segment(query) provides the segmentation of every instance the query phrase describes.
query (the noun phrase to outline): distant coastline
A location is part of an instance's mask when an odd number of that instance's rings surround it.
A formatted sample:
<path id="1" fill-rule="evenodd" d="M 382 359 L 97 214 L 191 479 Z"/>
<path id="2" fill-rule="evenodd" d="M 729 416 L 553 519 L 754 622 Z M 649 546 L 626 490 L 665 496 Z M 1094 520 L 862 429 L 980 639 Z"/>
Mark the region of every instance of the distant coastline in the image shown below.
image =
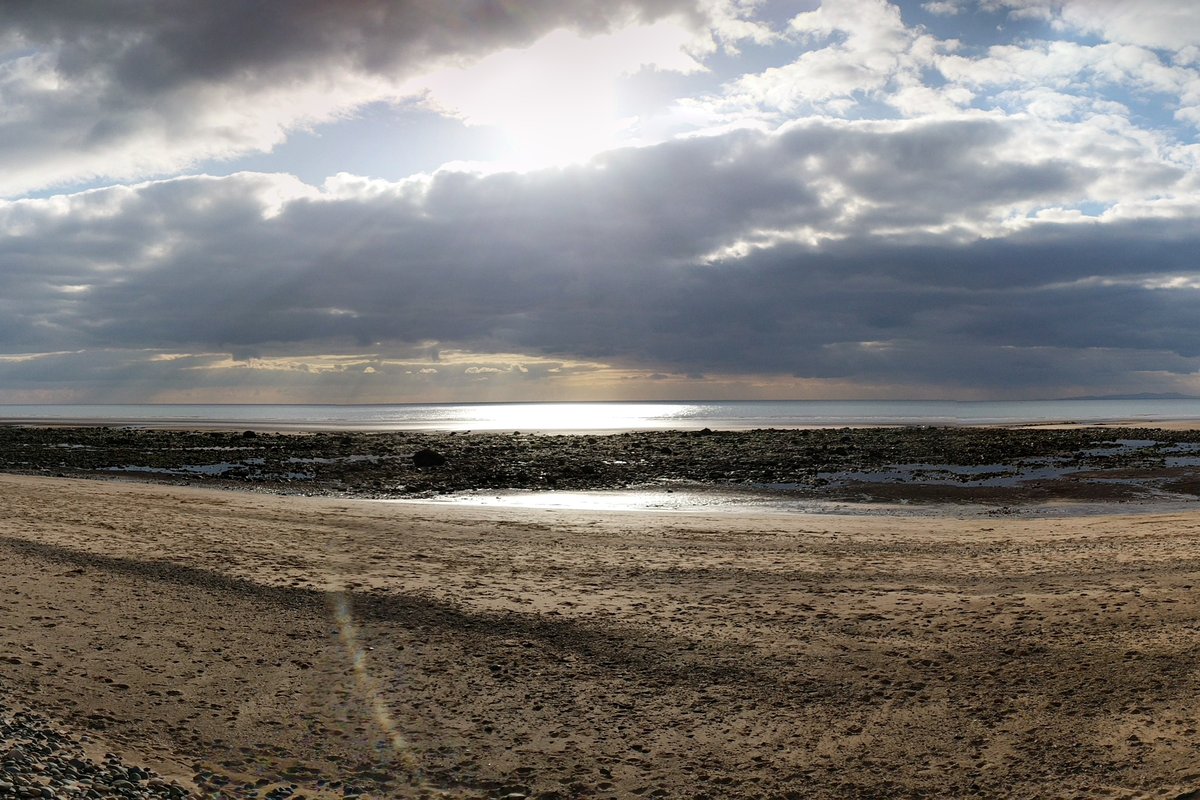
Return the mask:
<path id="1" fill-rule="evenodd" d="M 1153 401 L 1157 400 L 1180 401 L 1200 401 L 1200 396 L 1177 393 L 1134 393 L 1127 394 L 1091 395 L 1059 398 L 1063 402 L 1098 401 Z"/>

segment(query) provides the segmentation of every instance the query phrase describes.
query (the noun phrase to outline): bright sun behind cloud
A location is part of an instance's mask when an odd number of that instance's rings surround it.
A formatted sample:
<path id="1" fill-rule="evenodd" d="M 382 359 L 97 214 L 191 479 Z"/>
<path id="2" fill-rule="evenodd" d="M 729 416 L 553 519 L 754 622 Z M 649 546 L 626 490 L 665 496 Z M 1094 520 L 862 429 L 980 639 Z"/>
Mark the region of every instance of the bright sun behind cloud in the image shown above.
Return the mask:
<path id="1" fill-rule="evenodd" d="M 413 81 L 408 87 L 425 95 L 428 105 L 471 126 L 492 126 L 501 132 L 508 145 L 502 167 L 530 169 L 584 160 L 605 149 L 638 142 L 638 119 L 620 113 L 624 78 L 646 68 L 687 74 L 705 69 L 688 51 L 697 35 L 677 20 L 662 20 L 651 25 L 631 26 L 603 35 L 585 37 L 570 31 L 556 30 L 527 48 L 502 50 L 469 65 L 440 70 Z"/>

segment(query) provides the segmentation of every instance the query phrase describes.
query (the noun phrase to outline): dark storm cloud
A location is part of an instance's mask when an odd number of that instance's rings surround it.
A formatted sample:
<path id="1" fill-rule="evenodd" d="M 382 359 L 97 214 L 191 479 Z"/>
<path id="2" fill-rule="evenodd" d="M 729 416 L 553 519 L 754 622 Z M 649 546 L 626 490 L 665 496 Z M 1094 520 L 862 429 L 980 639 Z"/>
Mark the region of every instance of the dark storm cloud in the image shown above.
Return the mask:
<path id="1" fill-rule="evenodd" d="M 1191 324 L 1200 294 L 1193 290 L 1156 290 L 1141 285 L 1141 276 L 1192 269 L 1186 250 L 1200 244 L 1200 237 L 1190 233 L 1181 250 L 1160 261 L 1146 262 L 1139 253 L 1154 244 L 1154 233 L 1134 224 L 1117 227 L 1101 238 L 1078 226 L 1053 249 L 1024 234 L 979 247 L 942 243 L 898 248 L 884 241 L 825 247 L 818 253 L 797 248 L 766 254 L 735 271 L 724 266 L 707 270 L 691 289 L 691 313 L 679 313 L 673 326 L 676 363 L 702 364 L 713 370 L 791 371 L 800 376 L 870 378 L 998 388 L 1032 387 L 1060 381 L 1103 384 L 1111 371 L 1128 373 L 1135 370 L 1195 371 L 1200 335 Z M 1097 373 L 1088 351 L 1109 350 L 1105 377 Z M 1067 275 L 1105 276 L 1070 284 L 1054 283 L 1056 270 Z M 988 270 L 988 287 L 980 288 L 974 272 Z M 893 266 L 906 277 L 884 275 Z M 919 263 L 928 267 L 924 277 L 913 266 Z"/>
<path id="2" fill-rule="evenodd" d="M 272 2 L 165 0 L 114 0 L 105 3 L 46 0 L 12 0 L 0 6 L 0 28 L 26 45 L 55 47 L 59 72 L 68 78 L 89 77 L 100 71 L 111 76 L 114 85 L 130 93 L 158 94 L 192 82 L 214 83 L 309 78 L 314 71 L 337 65 L 386 74 L 445 57 L 466 57 L 526 44 L 546 32 L 562 26 L 593 33 L 634 17 L 649 21 L 670 13 L 694 11 L 694 3 L 683 0 L 524 0 L 518 4 L 496 0 L 406 0 L 352 0 L 334 3 L 323 0 Z"/>
<path id="3" fill-rule="evenodd" d="M 1194 324 L 1197 289 L 1164 287 L 1163 276 L 1194 275 L 1200 236 L 1188 219 L 1035 225 L 990 238 L 929 233 L 932 229 L 966 230 L 964 220 L 985 216 L 996 196 L 1050 205 L 1085 193 L 1102 176 L 1054 157 L 1007 160 L 994 156 L 1012 134 L 1000 122 L 975 120 L 873 128 L 814 121 L 773 135 L 744 132 L 609 153 L 586 166 L 521 174 L 444 173 L 391 186 L 344 178 L 319 192 L 285 177 L 247 174 L 222 179 L 190 178 L 4 207 L 0 259 L 12 268 L 0 275 L 0 352 L 98 349 L 285 354 L 412 347 L 427 341 L 484 353 L 516 352 L 598 360 L 680 374 L 749 373 L 1004 391 L 1050 386 L 1127 386 L 1146 373 L 1187 374 L 1200 367 L 1200 331 Z M 751 243 L 736 256 L 728 254 L 739 241 Z M 969 163 L 973 180 L 955 179 Z M 820 232 L 812 243 L 794 231 Z"/>

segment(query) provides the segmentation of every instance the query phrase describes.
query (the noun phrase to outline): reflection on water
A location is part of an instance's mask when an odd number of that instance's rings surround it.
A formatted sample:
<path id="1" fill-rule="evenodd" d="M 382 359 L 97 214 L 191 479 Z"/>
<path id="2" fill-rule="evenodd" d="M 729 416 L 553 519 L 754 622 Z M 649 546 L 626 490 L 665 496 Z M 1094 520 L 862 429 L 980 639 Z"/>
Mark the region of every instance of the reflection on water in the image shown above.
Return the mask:
<path id="1" fill-rule="evenodd" d="M 928 506 L 918 506 L 905 503 L 859 503 L 805 499 L 764 492 L 745 492 L 710 490 L 664 489 L 654 490 L 562 491 L 518 490 L 499 492 L 473 492 L 453 493 L 431 498 L 383 500 L 376 502 L 414 504 L 429 504 L 520 510 L 599 512 L 706 513 L 813 514 L 831 514 L 880 515 L 941 513 Z"/>
<path id="2" fill-rule="evenodd" d="M 515 490 L 500 492 L 470 492 L 450 494 L 428 499 L 388 501 L 395 502 L 432 503 L 503 508 L 573 510 L 610 511 L 648 511 L 671 512 L 723 511 L 743 509 L 761 502 L 761 498 L 728 493 L 664 490 L 556 491 L 524 491 Z"/>
<path id="3" fill-rule="evenodd" d="M 427 504 L 526 511 L 679 513 L 722 514 L 777 514 L 975 518 L 980 517 L 1013 516 L 1036 518 L 1072 517 L 1116 514 L 1131 515 L 1172 513 L 1194 511 L 1194 502 L 1167 497 L 1149 498 L 1142 502 L 1064 501 L 999 506 L 979 503 L 858 502 L 805 499 L 763 492 L 664 490 L 556 491 L 517 490 L 501 492 L 465 492 L 420 499 L 389 499 L 370 502 L 409 504 Z"/>
<path id="4" fill-rule="evenodd" d="M 516 403 L 473 406 L 456 406 L 444 407 L 444 425 L 449 430 L 484 430 L 495 431 L 518 430 L 576 431 L 583 430 L 606 431 L 647 429 L 686 426 L 688 413 L 694 406 L 683 404 L 636 403 Z"/>

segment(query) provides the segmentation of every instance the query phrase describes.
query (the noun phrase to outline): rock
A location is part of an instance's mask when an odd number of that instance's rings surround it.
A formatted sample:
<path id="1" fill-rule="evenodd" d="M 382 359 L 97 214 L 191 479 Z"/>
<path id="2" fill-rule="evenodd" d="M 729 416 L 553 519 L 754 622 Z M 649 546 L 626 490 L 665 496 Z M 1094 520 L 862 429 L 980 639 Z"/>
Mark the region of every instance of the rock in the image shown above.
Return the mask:
<path id="1" fill-rule="evenodd" d="M 136 767 L 128 767 L 116 756 L 107 753 L 102 763 L 89 757 L 83 750 L 79 740 L 56 729 L 46 720 L 28 712 L 13 712 L 0 705 L 0 740 L 7 748 L 0 772 L 5 776 L 0 781 L 0 797 L 22 797 L 46 800 L 54 800 L 59 797 L 100 799 L 110 797 L 175 798 L 189 797 L 189 793 L 181 787 L 164 784 L 139 786 L 141 780 L 152 775 L 152 771 Z"/>
<path id="2" fill-rule="evenodd" d="M 412 457 L 413 463 L 418 468 L 443 466 L 447 461 L 444 455 L 434 450 L 428 448 L 424 448 L 414 453 Z"/>

